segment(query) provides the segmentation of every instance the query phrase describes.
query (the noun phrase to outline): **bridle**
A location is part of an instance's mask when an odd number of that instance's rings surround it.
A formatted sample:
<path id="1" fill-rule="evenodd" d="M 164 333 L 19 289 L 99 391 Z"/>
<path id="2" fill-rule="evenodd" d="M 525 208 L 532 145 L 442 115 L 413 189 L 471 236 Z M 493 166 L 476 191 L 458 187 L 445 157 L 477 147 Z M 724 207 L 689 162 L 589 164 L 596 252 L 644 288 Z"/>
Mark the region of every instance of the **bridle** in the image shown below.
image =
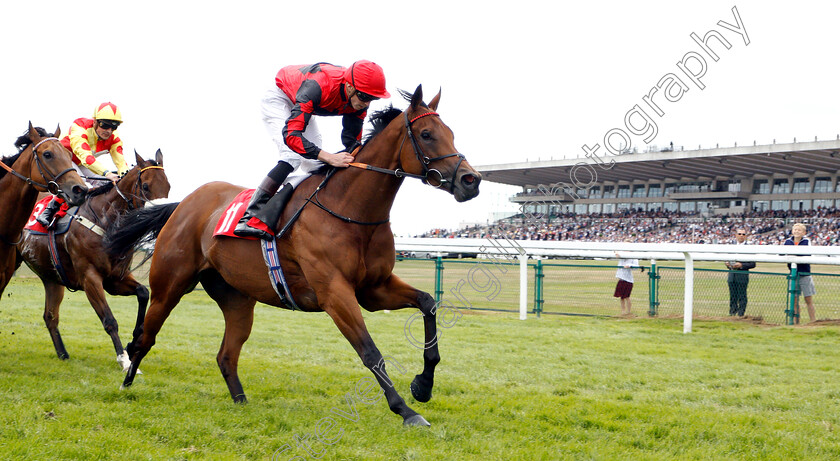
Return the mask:
<path id="1" fill-rule="evenodd" d="M 350 163 L 350 166 L 363 169 L 391 175 L 399 178 L 408 177 L 418 179 L 429 185 L 438 188 L 443 188 L 444 184 L 449 183 L 449 192 L 453 193 L 458 170 L 465 159 L 464 155 L 457 152 L 434 158 L 430 158 L 424 154 L 411 129 L 412 124 L 420 118 L 428 116 L 440 116 L 437 112 L 429 111 L 409 119 L 407 112 L 403 112 L 405 122 L 406 132 L 397 151 L 400 155 L 397 168 L 393 170 L 356 162 Z M 295 221 L 298 217 L 307 203 L 311 203 L 339 219 L 347 223 L 363 225 L 379 225 L 389 222 L 389 217 L 383 220 L 367 222 L 355 220 L 332 211 L 318 200 L 317 194 L 326 184 L 329 179 L 338 170 L 332 169 L 326 175 L 324 179 L 300 208 L 284 226 L 276 237 L 282 236 Z M 416 157 L 423 170 L 423 174 L 406 173 L 403 169 L 401 163 L 401 153 L 406 139 L 410 140 Z M 428 167 L 432 162 L 448 158 L 456 155 L 459 159 L 450 179 L 444 179 L 439 170 Z M 437 179 L 430 180 L 430 174 L 434 174 Z M 359 151 L 359 147 L 351 154 L 354 155 Z M 433 181 L 438 183 L 436 186 Z"/>
<path id="2" fill-rule="evenodd" d="M 131 190 L 128 194 L 131 198 L 128 197 L 122 193 L 117 184 L 115 184 L 115 189 L 121 198 L 126 201 L 130 210 L 138 208 L 134 205 L 133 198 L 139 199 L 144 204 L 151 201 L 146 195 L 142 188 L 142 173 L 147 170 L 152 169 L 159 169 L 163 170 L 163 166 L 152 165 L 141 168 L 138 173 L 136 182 L 132 186 Z M 137 195 L 136 190 L 139 190 L 140 196 Z"/>
<path id="3" fill-rule="evenodd" d="M 70 167 L 55 175 L 44 165 L 39 155 L 37 150 L 39 146 L 47 141 L 53 140 L 59 142 L 58 138 L 52 137 L 48 137 L 42 139 L 32 147 L 33 156 L 40 175 L 43 179 L 47 180 L 47 184 L 43 184 L 19 173 L 1 161 L 0 166 L 16 177 L 33 186 L 42 188 L 57 196 L 63 192 L 58 183 L 58 179 L 75 168 Z M 49 176 L 45 175 L 46 172 Z"/>
<path id="4" fill-rule="evenodd" d="M 142 188 L 142 173 L 149 169 L 159 169 L 163 170 L 163 166 L 151 165 L 140 169 L 137 176 L 137 180 L 133 183 L 129 193 L 125 194 L 119 189 L 119 184 L 126 175 L 124 175 L 113 184 L 113 190 L 124 200 L 127 205 L 128 210 L 134 210 L 138 208 L 134 203 L 134 199 L 138 199 L 144 204 L 151 201 L 146 195 Z M 86 200 L 84 204 L 92 216 L 93 222 L 101 226 L 102 223 L 90 200 Z M 110 181 L 105 176 L 82 176 L 86 179 L 92 179 L 100 181 Z M 137 195 L 135 191 L 139 189 L 141 196 Z"/>
<path id="5" fill-rule="evenodd" d="M 401 142 L 399 152 L 401 152 L 406 139 L 410 140 L 416 157 L 423 171 L 421 175 L 410 173 L 404 171 L 401 164 L 394 170 L 377 167 L 362 163 L 355 162 L 350 164 L 350 166 L 392 175 L 398 178 L 407 177 L 419 179 L 425 183 L 434 187 L 443 189 L 445 184 L 450 183 L 447 189 L 450 193 L 454 192 L 455 180 L 458 170 L 465 159 L 464 155 L 457 152 L 433 158 L 428 157 L 424 153 L 412 131 L 411 127 L 414 122 L 422 117 L 431 116 L 440 116 L 437 112 L 429 111 L 409 119 L 407 112 L 403 112 L 405 123 L 406 133 Z M 456 155 L 459 159 L 450 179 L 443 178 L 442 173 L 438 170 L 428 166 L 433 162 L 445 159 Z"/>

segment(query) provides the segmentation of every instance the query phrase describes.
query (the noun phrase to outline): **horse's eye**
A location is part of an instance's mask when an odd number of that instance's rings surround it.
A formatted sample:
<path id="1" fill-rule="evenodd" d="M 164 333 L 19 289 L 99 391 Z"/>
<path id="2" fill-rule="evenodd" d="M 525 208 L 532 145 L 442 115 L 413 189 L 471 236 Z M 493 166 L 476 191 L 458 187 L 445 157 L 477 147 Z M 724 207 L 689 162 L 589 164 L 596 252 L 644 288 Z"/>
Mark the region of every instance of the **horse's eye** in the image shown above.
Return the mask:
<path id="1" fill-rule="evenodd" d="M 143 182 L 142 187 L 145 192 L 147 192 L 149 191 L 149 187 L 148 184 L 144 183 Z"/>
<path id="2" fill-rule="evenodd" d="M 49 150 L 44 152 L 43 153 L 42 155 L 44 159 L 50 159 L 53 157 L 53 153 Z"/>
<path id="3" fill-rule="evenodd" d="M 421 138 L 425 140 L 430 140 L 432 137 L 429 131 L 423 131 L 421 134 Z"/>

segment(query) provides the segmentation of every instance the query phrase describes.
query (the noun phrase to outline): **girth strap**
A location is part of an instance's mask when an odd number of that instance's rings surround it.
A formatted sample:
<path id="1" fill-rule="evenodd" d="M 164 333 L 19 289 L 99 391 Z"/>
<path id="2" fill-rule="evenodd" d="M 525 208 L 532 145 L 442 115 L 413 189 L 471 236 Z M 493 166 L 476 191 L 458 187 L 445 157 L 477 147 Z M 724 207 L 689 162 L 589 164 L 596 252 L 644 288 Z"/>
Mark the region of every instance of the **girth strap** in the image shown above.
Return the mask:
<path id="1" fill-rule="evenodd" d="M 58 253 L 58 252 L 54 229 L 50 229 L 48 232 L 48 245 L 51 261 L 53 264 L 60 279 L 61 284 L 73 293 L 78 290 L 71 288 Z"/>

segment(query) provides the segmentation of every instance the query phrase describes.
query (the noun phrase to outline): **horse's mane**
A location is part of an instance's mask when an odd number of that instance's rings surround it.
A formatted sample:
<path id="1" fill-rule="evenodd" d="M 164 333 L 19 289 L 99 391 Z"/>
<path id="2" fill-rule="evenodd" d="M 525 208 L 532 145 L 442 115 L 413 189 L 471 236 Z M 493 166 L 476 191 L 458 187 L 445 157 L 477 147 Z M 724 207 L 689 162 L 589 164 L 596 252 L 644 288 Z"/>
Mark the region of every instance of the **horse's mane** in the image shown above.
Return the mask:
<path id="1" fill-rule="evenodd" d="M 24 134 L 18 137 L 14 144 L 16 148 L 18 148 L 19 153 L 26 149 L 32 142 L 29 135 L 29 130 L 27 129 Z M 40 127 L 34 127 L 40 137 L 52 137 L 55 135 L 53 133 L 49 133 L 44 129 Z"/>
<path id="2" fill-rule="evenodd" d="M 385 129 L 389 123 L 402 113 L 402 110 L 393 107 L 393 105 L 389 105 L 388 107 L 375 112 L 369 116 L 369 121 L 373 128 L 365 135 L 364 140 L 365 145 L 374 137 Z"/>
<path id="3" fill-rule="evenodd" d="M 97 187 L 89 189 L 86 196 L 88 198 L 94 197 L 108 192 L 114 188 L 115 183 L 109 181 L 109 182 Z M 159 166 L 156 160 L 150 159 L 146 161 L 152 166 Z"/>
<path id="4" fill-rule="evenodd" d="M 6 165 L 11 167 L 15 163 L 22 153 L 32 142 L 29 136 L 29 130 L 27 129 L 25 133 L 18 137 L 14 144 L 18 151 L 19 152 L 11 156 L 5 157 L 0 160 Z M 35 129 L 41 137 L 52 137 L 53 135 L 40 127 L 36 127 Z M 0 169 L 0 180 L 6 175 L 7 171 L 4 169 Z"/>
<path id="5" fill-rule="evenodd" d="M 2 162 L 6 165 L 10 167 L 11 167 L 20 156 L 22 152 L 17 153 L 11 156 L 2 158 Z M 6 169 L 0 169 L 0 179 L 1 179 L 6 175 L 7 171 Z"/>
<path id="6" fill-rule="evenodd" d="M 373 127 L 365 136 L 363 142 L 366 143 L 379 133 L 383 131 L 387 125 L 403 112 L 403 111 L 394 107 L 392 103 L 389 106 L 373 113 L 369 117 L 369 121 Z M 399 94 L 408 102 L 410 102 L 414 94 L 401 89 L 398 89 Z M 424 102 L 422 106 L 426 106 Z"/>
<path id="7" fill-rule="evenodd" d="M 89 198 L 104 194 L 108 192 L 114 188 L 115 184 L 109 180 L 108 182 L 100 186 L 93 188 L 89 188 L 86 197 Z"/>

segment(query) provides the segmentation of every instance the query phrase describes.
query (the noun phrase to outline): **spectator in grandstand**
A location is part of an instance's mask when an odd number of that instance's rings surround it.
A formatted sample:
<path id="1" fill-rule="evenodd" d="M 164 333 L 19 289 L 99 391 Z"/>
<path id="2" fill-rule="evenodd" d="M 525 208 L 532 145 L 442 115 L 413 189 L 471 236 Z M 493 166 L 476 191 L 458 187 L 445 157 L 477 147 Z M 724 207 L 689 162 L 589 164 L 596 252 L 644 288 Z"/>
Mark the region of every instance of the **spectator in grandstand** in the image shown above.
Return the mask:
<path id="1" fill-rule="evenodd" d="M 632 292 L 634 281 L 632 271 L 633 268 L 640 267 L 638 259 L 634 259 L 620 258 L 619 254 L 615 253 L 617 258 L 619 258 L 616 276 L 618 280 L 613 296 L 620 299 L 621 315 L 631 315 L 631 303 L 630 296 Z"/>
<path id="2" fill-rule="evenodd" d="M 816 319 L 813 297 L 816 293 L 814 284 L 811 275 L 811 269 L 810 264 L 805 263 L 801 264 L 797 264 L 798 279 L 798 283 L 794 309 L 794 322 L 798 325 L 800 320 L 799 297 L 801 294 L 806 301 L 810 321 L 814 322 Z M 809 239 L 805 237 L 807 230 L 805 224 L 797 222 L 792 226 L 792 236 L 785 241 L 783 245 L 796 245 L 809 246 Z M 787 267 L 790 268 L 790 263 Z"/>
<path id="3" fill-rule="evenodd" d="M 744 316 L 747 304 L 747 289 L 749 281 L 749 275 L 748 271 L 756 266 L 756 262 L 745 262 L 727 261 L 726 266 L 730 271 L 728 275 L 728 282 L 730 298 L 730 316 Z M 747 245 L 747 233 L 745 229 L 740 227 L 735 229 L 735 245 Z"/>

